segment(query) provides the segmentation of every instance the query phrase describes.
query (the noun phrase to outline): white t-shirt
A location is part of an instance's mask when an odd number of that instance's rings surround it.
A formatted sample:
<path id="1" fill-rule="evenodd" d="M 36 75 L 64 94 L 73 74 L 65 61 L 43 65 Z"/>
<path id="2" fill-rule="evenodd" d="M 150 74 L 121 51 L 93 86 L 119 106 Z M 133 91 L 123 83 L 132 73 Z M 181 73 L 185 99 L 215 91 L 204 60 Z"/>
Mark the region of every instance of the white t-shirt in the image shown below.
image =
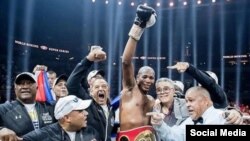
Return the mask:
<path id="1" fill-rule="evenodd" d="M 108 106 L 106 105 L 101 105 L 101 106 L 104 111 L 106 119 L 108 118 L 109 114 Z"/>
<path id="2" fill-rule="evenodd" d="M 72 132 L 66 131 L 66 132 L 69 136 L 71 141 L 75 141 L 76 132 Z"/>
<path id="3" fill-rule="evenodd" d="M 35 129 L 39 129 L 39 124 L 38 115 L 35 107 L 35 103 L 33 104 L 24 104 L 25 107 L 32 121 L 34 128 Z"/>

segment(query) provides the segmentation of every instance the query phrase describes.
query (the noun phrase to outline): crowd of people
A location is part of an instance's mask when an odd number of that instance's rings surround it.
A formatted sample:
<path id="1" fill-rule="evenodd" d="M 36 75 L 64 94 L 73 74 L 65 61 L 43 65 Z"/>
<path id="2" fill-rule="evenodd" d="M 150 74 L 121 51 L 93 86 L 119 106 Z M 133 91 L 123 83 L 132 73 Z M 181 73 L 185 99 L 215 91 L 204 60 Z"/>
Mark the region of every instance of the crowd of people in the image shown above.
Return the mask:
<path id="1" fill-rule="evenodd" d="M 202 71 L 196 68 L 188 62 L 180 62 L 167 68 L 174 69 L 181 73 L 186 73 L 194 78 L 200 85 L 189 88 L 184 95 L 184 85 L 179 81 L 173 80 L 163 77 L 159 78 L 155 78 L 156 74 L 153 68 L 149 66 L 142 66 L 136 74 L 134 69 L 133 58 L 138 47 L 137 45 L 144 31 L 154 25 L 157 20 L 157 15 L 155 10 L 149 6 L 139 5 L 137 8 L 135 20 L 129 32 L 129 37 L 122 56 L 122 90 L 118 96 L 119 100 L 113 101 L 110 97 L 110 86 L 105 77 L 105 73 L 100 70 L 91 70 L 91 66 L 101 61 L 105 61 L 107 56 L 100 46 L 94 46 L 86 56 L 77 63 L 75 67 L 69 75 L 64 74 L 58 75 L 53 71 L 47 71 L 46 65 L 37 65 L 32 72 L 22 72 L 16 75 L 14 82 L 14 91 L 16 96 L 15 100 L 1 104 L 0 107 L 0 141 L 7 141 L 81 141 L 85 140 L 92 141 L 109 141 L 114 140 L 118 141 L 155 140 L 163 141 L 172 140 L 185 140 L 185 130 L 186 125 L 204 124 L 243 124 L 243 114 L 235 107 L 229 106 L 226 94 L 218 83 L 218 78 L 214 73 L 206 71 Z M 40 94 L 41 82 L 38 74 L 45 71 L 48 79 L 49 89 L 53 102 L 51 103 L 38 101 L 36 95 Z M 155 86 L 156 98 L 152 97 L 148 92 Z M 119 123 L 118 128 L 115 128 L 115 119 L 119 118 Z M 115 140 L 111 135 L 115 134 Z M 119 114 L 115 114 L 118 109 Z"/>

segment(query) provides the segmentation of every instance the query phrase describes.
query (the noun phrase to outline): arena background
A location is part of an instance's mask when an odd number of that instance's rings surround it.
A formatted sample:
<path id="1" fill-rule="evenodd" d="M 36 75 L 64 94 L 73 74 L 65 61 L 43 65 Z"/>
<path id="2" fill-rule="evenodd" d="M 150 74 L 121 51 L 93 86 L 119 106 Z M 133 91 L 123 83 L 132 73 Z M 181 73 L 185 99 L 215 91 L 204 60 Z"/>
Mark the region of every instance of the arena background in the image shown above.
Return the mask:
<path id="1" fill-rule="evenodd" d="M 43 64 L 48 66 L 49 70 L 54 70 L 58 74 L 65 73 L 69 75 L 74 67 L 88 52 L 91 45 L 100 45 L 108 53 L 107 61 L 96 64 L 93 68 L 102 69 L 106 72 L 106 77 L 111 86 L 111 96 L 112 98 L 118 95 L 121 89 L 121 56 L 128 37 L 128 33 L 134 19 L 136 8 L 138 4 L 146 4 L 155 8 L 157 15 L 157 23 L 151 28 L 146 30 L 139 43 L 134 61 L 136 72 L 142 65 L 148 65 L 153 67 L 156 72 L 156 78 L 163 77 L 169 77 L 175 80 L 183 80 L 186 89 L 196 83 L 192 78 L 187 75 L 178 73 L 174 70 L 170 71 L 166 67 L 174 64 L 178 61 L 187 61 L 193 64 L 199 69 L 214 71 L 219 77 L 219 83 L 225 90 L 229 98 L 237 104 L 245 103 L 250 104 L 250 26 L 250 0 L 0 0 L 0 55 L 1 73 L 0 87 L 1 103 L 9 99 L 14 99 L 13 86 L 13 81 L 17 73 L 24 71 L 31 71 L 36 64 Z M 150 94 L 155 96 L 153 88 Z"/>

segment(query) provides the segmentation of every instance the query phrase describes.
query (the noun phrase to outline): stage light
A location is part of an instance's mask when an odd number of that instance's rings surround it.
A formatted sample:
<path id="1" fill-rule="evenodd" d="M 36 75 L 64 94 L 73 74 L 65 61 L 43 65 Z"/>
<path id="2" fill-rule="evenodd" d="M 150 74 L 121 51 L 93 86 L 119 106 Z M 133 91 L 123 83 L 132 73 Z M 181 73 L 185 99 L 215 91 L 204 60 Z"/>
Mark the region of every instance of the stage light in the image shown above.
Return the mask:
<path id="1" fill-rule="evenodd" d="M 201 0 L 198 0 L 197 3 L 197 4 L 201 4 Z"/>
<path id="2" fill-rule="evenodd" d="M 157 5 L 158 8 L 161 4 L 160 3 L 160 2 L 157 2 L 156 6 Z"/>
<path id="3" fill-rule="evenodd" d="M 123 3 L 120 1 L 119 0 L 118 5 L 121 5 Z"/>
<path id="4" fill-rule="evenodd" d="M 147 6 L 147 3 L 144 3 L 144 6 Z"/>
<path id="5" fill-rule="evenodd" d="M 108 4 L 110 2 L 107 0 L 105 2 L 105 4 Z"/>
<path id="6" fill-rule="evenodd" d="M 95 0 L 92 0 L 93 3 L 95 3 Z"/>
<path id="7" fill-rule="evenodd" d="M 186 6 L 187 4 L 186 0 L 185 2 L 184 0 L 183 5 Z"/>
<path id="8" fill-rule="evenodd" d="M 131 2 L 131 6 L 134 6 L 136 4 L 133 2 Z"/>
<path id="9" fill-rule="evenodd" d="M 212 0 L 213 3 L 217 2 L 215 1 L 217 0 Z"/>
<path id="10" fill-rule="evenodd" d="M 174 5 L 174 2 L 170 2 L 169 5 L 171 7 L 175 6 Z"/>

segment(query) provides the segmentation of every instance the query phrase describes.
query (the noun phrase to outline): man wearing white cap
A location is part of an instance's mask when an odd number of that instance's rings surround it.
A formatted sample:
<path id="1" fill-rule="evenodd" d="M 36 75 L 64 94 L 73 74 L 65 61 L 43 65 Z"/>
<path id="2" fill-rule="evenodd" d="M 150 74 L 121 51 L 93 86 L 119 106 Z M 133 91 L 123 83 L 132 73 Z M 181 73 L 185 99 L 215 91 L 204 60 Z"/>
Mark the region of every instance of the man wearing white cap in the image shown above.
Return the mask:
<path id="1" fill-rule="evenodd" d="M 18 136 L 21 136 L 29 132 L 34 130 L 56 122 L 55 118 L 54 120 L 53 106 L 46 103 L 35 102 L 35 100 L 37 89 L 37 85 L 35 76 L 31 73 L 27 72 L 24 72 L 17 75 L 15 80 L 14 87 L 15 92 L 16 96 L 16 100 L 2 104 L 0 106 L 0 141 L 8 141 L 15 140 L 19 138 Z"/>
<path id="2" fill-rule="evenodd" d="M 89 73 L 87 77 L 87 81 L 89 86 L 90 87 L 93 82 L 96 78 L 103 78 L 105 74 L 106 73 L 102 70 L 93 70 L 90 72 Z"/>
<path id="3" fill-rule="evenodd" d="M 67 96 L 60 98 L 56 104 L 54 113 L 55 117 L 58 121 L 57 123 L 49 125 L 45 127 L 38 130 L 33 131 L 23 136 L 23 140 L 26 141 L 62 141 L 60 140 L 67 141 L 96 141 L 100 140 L 98 132 L 93 128 L 87 126 L 87 119 L 88 113 L 86 110 L 90 105 L 92 101 L 93 100 L 82 100 L 76 97 L 77 96 L 69 95 L 71 96 Z"/>
<path id="4" fill-rule="evenodd" d="M 184 98 L 184 93 L 183 95 L 184 91 L 184 84 L 180 81 L 176 80 L 172 81 L 174 82 L 175 94 L 175 96 L 180 98 Z"/>
<path id="5" fill-rule="evenodd" d="M 89 117 L 87 120 L 88 126 L 91 126 L 95 128 L 98 127 L 97 130 L 99 133 L 102 141 L 111 141 L 111 133 L 114 125 L 115 113 L 113 108 L 111 108 L 109 98 L 110 94 L 108 82 L 103 78 L 103 72 L 101 71 L 95 70 L 89 73 L 88 73 L 91 68 L 95 62 L 103 61 L 106 60 L 106 54 L 100 46 L 92 46 L 90 51 L 86 57 L 79 62 L 71 73 L 67 81 L 67 87 L 70 95 L 75 95 L 82 99 L 93 99 L 92 103 L 88 109 Z M 87 80 L 89 86 L 81 84 Z"/>

